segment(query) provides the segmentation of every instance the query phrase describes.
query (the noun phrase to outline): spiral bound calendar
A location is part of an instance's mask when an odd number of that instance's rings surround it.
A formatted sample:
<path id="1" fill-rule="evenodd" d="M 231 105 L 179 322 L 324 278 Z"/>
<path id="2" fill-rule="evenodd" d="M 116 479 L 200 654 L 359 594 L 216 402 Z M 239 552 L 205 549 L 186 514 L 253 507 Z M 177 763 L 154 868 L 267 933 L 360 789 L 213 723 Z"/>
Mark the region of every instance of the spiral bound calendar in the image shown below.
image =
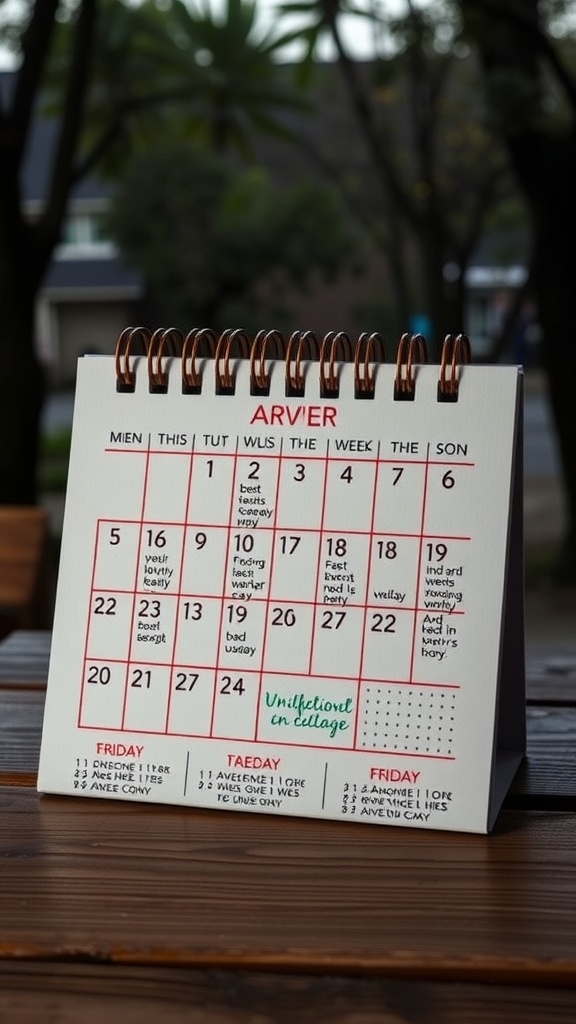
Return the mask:
<path id="1" fill-rule="evenodd" d="M 287 341 L 275 330 L 249 338 L 241 331 L 213 332 L 129 329 L 121 334 L 115 357 L 86 356 L 79 359 L 71 454 L 38 786 L 42 792 L 476 832 L 489 832 L 525 749 L 522 533 L 521 369 L 470 365 L 467 338 L 448 336 L 439 365 L 428 365 L 423 338 L 403 336 L 396 361 L 387 364 L 380 336 L 329 334 L 319 342 L 311 332 L 296 332 Z"/>

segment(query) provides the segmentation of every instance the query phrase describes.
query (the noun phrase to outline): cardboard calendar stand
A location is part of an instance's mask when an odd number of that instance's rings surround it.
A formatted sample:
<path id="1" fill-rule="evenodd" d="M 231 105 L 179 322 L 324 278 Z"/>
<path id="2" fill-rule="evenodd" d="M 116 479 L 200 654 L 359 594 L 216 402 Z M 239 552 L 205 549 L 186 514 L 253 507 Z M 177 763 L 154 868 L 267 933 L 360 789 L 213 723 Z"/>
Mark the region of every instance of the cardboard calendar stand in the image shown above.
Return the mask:
<path id="1" fill-rule="evenodd" d="M 349 362 L 341 335 L 327 335 L 317 363 L 310 335 L 293 335 L 285 359 L 267 357 L 285 349 L 277 331 L 258 335 L 248 360 L 235 357 L 247 339 L 239 332 L 225 332 L 211 356 L 197 356 L 204 332 L 194 332 L 167 354 L 176 332 L 124 332 L 116 357 L 88 356 L 79 360 L 70 467 L 38 786 L 44 792 L 477 832 L 489 832 L 525 749 L 521 416 L 522 376 L 520 368 L 465 365 L 465 342 L 448 338 L 440 367 L 425 364 L 421 339 L 403 339 L 396 365 L 381 364 L 378 340 L 361 336 Z M 132 342 L 143 335 L 149 355 L 132 355 Z"/>

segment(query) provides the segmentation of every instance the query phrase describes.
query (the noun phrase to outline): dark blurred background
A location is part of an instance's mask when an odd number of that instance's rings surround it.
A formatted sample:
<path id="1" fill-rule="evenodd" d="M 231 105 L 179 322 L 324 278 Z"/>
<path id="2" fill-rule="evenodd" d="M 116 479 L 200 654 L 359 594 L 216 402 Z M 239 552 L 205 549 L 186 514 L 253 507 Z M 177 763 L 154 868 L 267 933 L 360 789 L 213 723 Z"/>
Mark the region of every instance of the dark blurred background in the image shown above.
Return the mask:
<path id="1" fill-rule="evenodd" d="M 34 2 L 0 0 L 0 104 L 0 505 L 46 504 L 57 546 L 66 473 L 76 359 L 85 352 L 112 352 L 118 332 L 128 324 L 226 327 L 333 330 L 382 332 L 391 351 L 403 331 L 422 331 L 434 353 L 447 332 L 468 332 L 476 361 L 523 363 L 526 368 L 526 544 L 529 587 L 573 595 L 576 578 L 576 387 L 576 18 L 573 4 L 564 0 L 365 0 L 221 0 L 217 3 L 176 0 L 38 0 Z"/>

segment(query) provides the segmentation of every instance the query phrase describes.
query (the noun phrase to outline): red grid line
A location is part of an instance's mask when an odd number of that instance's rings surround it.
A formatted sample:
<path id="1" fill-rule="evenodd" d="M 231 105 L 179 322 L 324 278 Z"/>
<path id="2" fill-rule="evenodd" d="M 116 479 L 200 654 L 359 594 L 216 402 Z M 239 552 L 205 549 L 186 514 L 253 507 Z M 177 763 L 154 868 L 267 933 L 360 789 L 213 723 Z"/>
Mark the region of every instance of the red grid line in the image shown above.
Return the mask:
<path id="1" fill-rule="evenodd" d="M 320 574 L 320 568 L 322 557 L 322 544 L 325 533 L 334 531 L 324 531 L 324 526 L 328 481 L 328 474 L 330 462 L 330 453 L 329 442 L 327 442 L 324 460 L 324 467 L 322 485 L 321 509 L 319 523 L 318 538 L 318 542 L 314 589 L 314 594 L 318 594 Z M 314 646 L 311 638 L 315 635 L 317 615 L 317 601 L 315 601 L 312 619 L 311 637 L 310 646 L 308 668 L 309 675 L 312 675 L 312 667 L 314 656 Z"/>
<path id="2" fill-rule="evenodd" d="M 94 543 L 92 559 L 91 580 L 91 587 L 87 621 L 85 633 L 83 665 L 83 670 L 77 716 L 77 725 L 80 725 L 82 715 L 86 683 L 86 663 L 92 619 L 92 604 L 94 592 L 94 584 L 97 562 L 99 540 L 100 520 L 96 521 L 96 533 Z"/>
<path id="3" fill-rule="evenodd" d="M 262 675 L 275 678 L 279 677 L 299 680 L 345 682 L 355 683 L 359 680 L 361 684 L 409 687 L 419 688 L 461 690 L 460 684 L 412 679 L 404 679 L 363 676 L 359 679 L 358 674 L 346 675 L 337 675 L 333 673 L 316 673 L 311 677 L 307 671 L 284 670 L 280 671 L 265 669 Z M 87 659 L 89 664 L 102 663 L 120 664 L 162 669 L 184 671 L 195 670 L 211 673 L 214 669 L 214 663 L 166 662 L 162 661 L 154 662 L 143 660 L 118 659 L 93 657 Z M 243 670 L 244 676 L 259 676 L 259 670 L 248 668 Z M 227 666 L 222 666 L 224 672 L 233 671 L 237 666 Z"/>
<path id="4" fill-rule="evenodd" d="M 360 704 L 360 692 L 365 651 L 366 637 L 366 629 L 369 606 L 368 601 L 368 596 L 371 584 L 372 572 L 372 559 L 374 547 L 374 522 L 376 511 L 376 501 L 378 489 L 378 479 L 380 463 L 377 458 L 373 484 L 373 488 L 371 508 L 366 582 L 364 597 L 364 613 L 362 617 L 362 636 L 359 654 L 359 669 L 358 684 L 356 690 L 356 707 L 354 719 L 354 745 L 356 745 L 358 734 L 358 723 Z M 380 453 L 380 441 L 378 441 L 377 453 L 378 457 Z"/>
<path id="5" fill-rule="evenodd" d="M 121 722 L 123 728 L 125 720 L 128 697 L 128 686 L 129 668 L 134 640 L 134 629 L 135 611 L 137 599 L 137 584 L 141 561 L 143 531 L 145 522 L 144 515 L 146 505 L 150 463 L 150 455 L 148 450 L 145 464 L 141 505 L 141 515 L 139 525 L 139 531 L 134 579 L 134 588 L 132 606 L 130 617 L 130 624 L 128 658 L 124 682 L 124 693 Z M 149 433 L 148 438 L 148 447 L 150 446 L 151 436 Z"/>
<path id="6" fill-rule="evenodd" d="M 241 529 L 244 527 L 232 527 L 227 523 L 209 523 L 202 520 L 162 520 L 146 519 L 143 525 L 150 526 L 173 527 L 187 529 L 227 530 L 231 528 Z M 472 536 L 464 535 L 454 535 L 443 533 L 417 533 L 394 531 L 374 530 L 374 537 L 397 537 L 403 539 L 418 539 L 460 541 L 470 541 Z M 277 523 L 275 527 L 259 523 L 256 529 L 260 532 L 272 532 L 291 529 L 297 529 L 299 533 L 320 533 L 320 527 L 296 526 L 289 524 Z M 343 529 L 325 527 L 323 531 L 326 534 L 340 534 L 344 532 L 351 536 L 369 536 L 369 531 L 365 530 Z M 141 525 L 138 520 L 128 519 L 102 518 L 100 522 L 109 522 L 130 525 Z"/>
<path id="7" fill-rule="evenodd" d="M 423 486 L 420 525 L 420 541 L 419 546 L 415 585 L 416 605 L 419 603 L 421 568 L 422 562 L 422 554 L 424 542 L 423 535 L 425 521 L 429 470 L 428 463 L 426 460 Z M 409 675 L 412 680 L 416 646 L 416 634 L 418 618 L 418 612 L 414 611 L 411 646 Z M 427 449 L 427 459 L 430 446 L 428 442 Z"/>
<path id="8" fill-rule="evenodd" d="M 230 490 L 230 499 L 228 513 L 228 523 L 224 564 L 225 568 L 223 576 L 223 586 L 221 596 L 221 603 L 217 638 L 216 656 L 214 668 L 214 679 L 210 725 L 210 738 L 213 734 L 214 720 L 216 712 L 217 696 L 217 682 L 219 670 L 220 654 L 220 649 L 222 641 L 222 629 L 224 613 L 224 604 L 227 598 L 225 593 L 226 577 L 226 568 L 229 564 L 230 554 L 230 545 L 232 526 L 232 517 L 235 495 L 238 464 L 237 451 L 238 443 L 237 441 L 234 457 L 233 469 Z"/>
<path id="9" fill-rule="evenodd" d="M 172 646 L 172 654 L 171 663 L 174 664 L 177 647 L 179 632 L 179 624 L 180 618 L 179 614 L 182 583 L 187 543 L 187 532 L 185 529 L 182 539 L 178 587 L 178 607 L 174 622 L 174 634 Z M 194 452 L 195 434 L 192 439 L 191 448 L 188 454 L 189 458 L 189 463 L 185 502 L 185 513 L 188 513 L 191 492 L 194 461 Z M 167 702 L 165 724 L 165 732 L 168 733 L 172 701 L 172 672 L 171 674 Z"/>
<path id="10" fill-rule="evenodd" d="M 174 733 L 167 734 L 173 737 L 188 739 L 206 739 L 213 738 L 224 742 L 245 743 L 266 746 L 314 749 L 338 752 L 364 753 L 369 756 L 377 756 L 381 755 L 416 758 L 427 760 L 453 761 L 457 758 L 453 755 L 432 754 L 429 752 L 422 752 L 405 750 L 401 751 L 386 747 L 380 748 L 369 748 L 289 741 L 277 739 L 273 741 L 267 740 L 254 741 L 247 737 L 224 734 L 190 733 Z M 81 725 L 80 728 L 88 732 L 101 732 L 104 728 L 106 732 L 121 734 L 127 732 L 145 736 L 161 736 L 166 735 L 161 730 L 141 729 L 124 730 L 120 728 L 111 726 L 103 726 Z"/>
<path id="11" fill-rule="evenodd" d="M 363 458 L 357 453 L 348 456 L 330 454 L 330 462 L 335 462 L 368 464 L 379 461 L 383 464 L 410 466 L 426 465 L 470 468 L 475 466 L 475 462 L 467 460 L 461 461 L 450 459 L 433 459 L 375 458 Z M 237 458 L 253 459 L 257 453 L 259 460 L 274 459 L 278 457 L 277 451 L 272 451 L 268 454 L 259 449 L 249 448 L 245 451 L 237 451 Z M 327 455 L 309 453 L 308 449 L 304 455 L 301 451 L 293 454 L 287 453 L 282 457 L 287 461 L 325 461 Z M 234 457 L 235 453 L 232 449 L 228 451 L 216 452 L 209 448 L 203 449 L 198 448 L 194 454 L 201 456 L 209 454 L 211 458 L 229 458 Z M 147 454 L 147 448 L 113 448 L 108 447 L 103 450 L 108 454 Z M 173 450 L 163 448 L 161 449 L 150 449 L 150 454 L 181 456 L 189 456 L 189 449 Z M 331 443 L 327 441 L 327 446 Z"/>
<path id="12" fill-rule="evenodd" d="M 270 594 L 270 583 L 273 578 L 275 557 L 275 545 L 272 541 L 270 552 L 270 558 L 267 593 L 264 600 L 266 607 L 261 644 L 262 644 L 259 673 L 254 729 L 254 740 L 258 734 L 260 714 L 260 700 L 262 689 L 263 666 L 265 661 L 269 624 L 269 611 L 271 599 Z M 276 523 L 278 508 L 282 466 L 283 442 L 283 437 L 280 442 L 280 448 L 277 461 L 273 524 L 273 536 L 276 530 Z"/>
<path id="13" fill-rule="evenodd" d="M 282 462 L 282 450 L 267 455 L 257 451 L 258 459 L 274 459 L 277 463 L 275 512 L 274 523 L 270 526 L 259 526 L 260 530 L 272 533 L 274 538 L 280 529 L 297 529 L 299 533 L 313 533 L 318 535 L 318 555 L 316 567 L 316 594 L 318 594 L 322 556 L 322 541 L 325 536 L 342 534 L 356 536 L 366 536 L 369 540 L 366 586 L 366 599 L 370 588 L 374 537 L 394 537 L 419 540 L 419 553 L 416 583 L 416 593 L 420 591 L 419 580 L 421 569 L 423 543 L 425 539 L 439 539 L 457 541 L 469 541 L 471 537 L 433 533 L 427 534 L 423 532 L 429 466 L 473 466 L 474 463 L 446 460 L 380 459 L 379 444 L 377 457 L 368 459 L 347 457 L 331 455 L 327 441 L 325 456 L 316 456 L 299 452 L 292 455 L 284 455 L 284 460 L 298 462 L 311 460 L 323 462 L 325 467 L 322 485 L 322 506 L 319 527 L 283 527 L 277 522 L 278 504 Z M 142 541 L 144 526 L 180 527 L 184 529 L 177 591 L 161 596 L 170 596 L 179 603 L 183 596 L 194 596 L 206 600 L 217 600 L 221 602 L 218 636 L 221 638 L 225 601 L 229 600 L 223 588 L 220 594 L 200 594 L 182 591 L 183 572 L 188 528 L 224 529 L 228 532 L 224 565 L 224 588 L 226 583 L 226 568 L 229 562 L 233 504 L 239 459 L 254 459 L 254 450 L 238 453 L 238 441 L 235 453 L 194 450 L 172 451 L 164 449 L 139 449 L 135 451 L 147 455 L 142 500 L 142 512 L 140 520 L 105 518 L 98 520 L 97 531 L 100 523 L 131 523 L 140 526 L 134 590 L 95 588 L 94 583 L 97 562 L 98 534 L 96 539 L 93 557 L 91 588 L 91 601 L 94 593 L 124 593 L 133 595 L 131 619 L 131 638 L 129 644 L 129 656 L 127 660 L 107 658 L 107 662 L 127 665 L 124 686 L 124 697 L 122 713 L 122 724 L 119 731 L 126 731 L 124 725 L 126 716 L 128 668 L 130 664 L 144 664 L 151 668 L 158 667 L 174 669 L 178 630 L 178 617 L 176 617 L 171 663 L 132 660 L 134 625 L 134 611 L 138 594 L 150 595 L 150 591 L 136 590 L 142 546 Z M 422 465 L 426 467 L 422 500 L 421 533 L 401 533 L 389 531 L 334 529 L 324 528 L 327 494 L 328 471 L 331 462 L 369 464 L 376 466 L 373 484 L 371 528 L 374 520 L 378 485 L 378 472 L 380 465 Z M 233 458 L 234 462 L 228 523 L 218 524 L 188 521 L 144 520 L 144 511 L 147 495 L 150 458 L 154 454 L 164 455 L 169 454 L 186 455 L 190 460 L 186 506 L 186 517 L 188 514 L 192 473 L 193 456 L 210 454 L 211 458 Z M 372 604 L 365 600 L 364 604 L 349 604 L 345 607 L 364 610 L 364 627 L 369 608 L 391 609 L 397 612 L 405 611 L 414 615 L 410 664 L 410 680 L 384 680 L 380 677 L 363 677 L 361 673 L 350 676 L 338 676 L 316 673 L 313 678 L 324 679 L 352 680 L 358 683 L 354 746 L 340 748 L 345 750 L 360 749 L 368 753 L 381 751 L 356 747 L 356 736 L 359 708 L 359 689 L 363 683 L 384 683 L 389 685 L 459 689 L 455 684 L 419 682 L 413 679 L 413 671 L 415 652 L 415 633 L 418 613 L 432 610 L 416 607 Z M 322 601 L 295 601 L 289 598 L 275 598 L 271 596 L 270 589 L 275 548 L 273 543 L 270 554 L 270 566 L 267 597 L 263 598 L 252 597 L 255 603 L 264 601 L 267 606 L 273 600 L 278 603 L 312 606 L 314 610 L 310 644 L 309 672 L 267 672 L 271 675 L 293 678 L 310 679 L 314 650 L 313 638 L 318 606 L 327 607 Z M 216 664 L 203 666 L 182 666 L 214 672 L 214 687 L 209 737 L 213 735 L 213 731 L 217 694 L 217 677 L 221 663 L 218 646 Z M 262 654 L 259 672 L 259 695 L 261 690 L 265 661 L 266 633 L 268 617 L 265 617 L 262 644 Z M 84 671 L 88 662 L 105 661 L 100 658 L 88 658 L 90 621 L 89 619 L 84 652 Z M 189 735 L 168 732 L 172 683 L 172 677 L 170 683 L 164 733 L 168 735 Z M 432 609 L 446 615 L 465 615 L 464 611 Z M 104 449 L 108 452 L 134 453 L 135 449 Z M 282 744 L 322 748 L 317 743 Z M 360 658 L 360 666 L 364 656 L 365 627 L 364 628 Z M 226 671 L 241 671 L 236 665 Z M 244 737 L 217 737 L 245 740 Z M 326 750 L 341 749 L 326 745 Z M 255 729 L 258 734 L 258 711 Z M 88 728 L 111 728 L 106 726 L 96 726 Z M 157 730 L 150 730 L 151 734 L 157 735 Z M 148 730 L 130 730 L 144 733 Z M 397 754 L 398 751 L 384 751 Z M 424 756 L 416 754 L 406 756 Z"/>

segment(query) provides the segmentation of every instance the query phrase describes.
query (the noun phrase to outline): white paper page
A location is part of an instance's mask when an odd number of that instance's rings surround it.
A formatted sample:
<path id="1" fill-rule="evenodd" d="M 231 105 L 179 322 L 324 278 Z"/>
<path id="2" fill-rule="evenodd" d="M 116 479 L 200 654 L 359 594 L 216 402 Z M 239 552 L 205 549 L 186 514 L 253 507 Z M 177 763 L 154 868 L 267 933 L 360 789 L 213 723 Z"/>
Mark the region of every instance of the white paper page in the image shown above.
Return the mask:
<path id="1" fill-rule="evenodd" d="M 41 791 L 474 831 L 485 831 L 492 753 L 518 372 L 518 368 L 462 367 L 458 403 L 437 402 L 438 366 L 418 367 L 414 402 L 393 402 L 394 366 L 378 366 L 375 400 L 355 400 L 351 365 L 342 366 L 339 398 L 319 398 L 318 366 L 308 366 L 305 398 L 285 398 L 283 363 L 273 365 L 270 397 L 251 397 L 247 364 L 240 365 L 235 396 L 214 394 L 212 365 L 206 368 L 202 395 L 181 395 L 178 360 L 172 362 L 168 394 L 149 394 L 145 360 L 139 361 L 135 394 L 116 393 L 113 359 L 85 356 L 79 363 L 73 439 L 39 781 Z"/>

